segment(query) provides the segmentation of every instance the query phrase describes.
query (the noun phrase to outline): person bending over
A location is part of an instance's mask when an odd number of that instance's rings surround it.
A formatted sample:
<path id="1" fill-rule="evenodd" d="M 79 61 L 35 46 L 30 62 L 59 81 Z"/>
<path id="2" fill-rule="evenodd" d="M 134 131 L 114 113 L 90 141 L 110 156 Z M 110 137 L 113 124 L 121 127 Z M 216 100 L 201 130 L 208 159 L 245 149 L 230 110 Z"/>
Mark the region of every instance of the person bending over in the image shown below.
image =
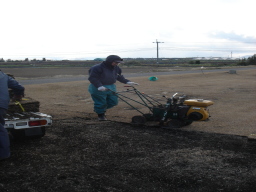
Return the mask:
<path id="1" fill-rule="evenodd" d="M 18 83 L 15 79 L 8 75 L 4 73 L 0 70 L 0 160 L 7 159 L 10 155 L 10 145 L 9 136 L 7 131 L 4 127 L 5 123 L 4 117 L 8 108 L 9 103 L 10 99 L 9 92 L 9 88 L 13 90 L 14 94 L 14 95 L 13 99 L 17 101 L 17 100 L 21 100 L 21 99 L 24 95 L 24 87 Z"/>

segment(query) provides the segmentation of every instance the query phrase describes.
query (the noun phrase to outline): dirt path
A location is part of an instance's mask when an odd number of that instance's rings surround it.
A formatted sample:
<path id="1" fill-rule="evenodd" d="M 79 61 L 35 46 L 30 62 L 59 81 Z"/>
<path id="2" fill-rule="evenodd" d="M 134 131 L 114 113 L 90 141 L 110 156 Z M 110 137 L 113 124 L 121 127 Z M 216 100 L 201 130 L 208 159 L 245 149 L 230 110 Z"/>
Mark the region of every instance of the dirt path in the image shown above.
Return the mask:
<path id="1" fill-rule="evenodd" d="M 256 106 L 255 99 L 256 93 L 255 84 L 256 86 L 255 70 L 242 70 L 233 75 L 226 72 L 218 72 L 177 75 L 161 75 L 157 81 L 149 81 L 147 77 L 134 77 L 129 79 L 140 84 L 137 88 L 141 91 L 165 103 L 166 101 L 161 95 L 170 96 L 175 93 L 185 94 L 190 98 L 199 98 L 208 99 L 214 101 L 214 105 L 209 107 L 211 115 L 210 121 L 206 122 L 195 122 L 190 126 L 185 129 L 218 133 L 239 135 L 248 136 L 252 136 L 256 133 L 255 129 L 256 121 L 255 117 L 256 113 L 255 110 Z M 96 117 L 93 112 L 93 103 L 87 89 L 89 82 L 87 80 L 83 81 L 45 84 L 41 85 L 30 85 L 26 86 L 26 95 L 41 101 L 41 111 L 51 114 L 56 118 L 64 118 L 76 115 L 81 116 L 86 116 L 90 113 L 95 119 Z M 124 122 L 130 122 L 132 117 L 138 113 L 134 111 L 124 102 L 120 102 L 118 106 L 111 109 L 107 112 L 108 118 L 112 120 Z M 123 84 L 117 83 L 118 90 L 125 90 Z M 139 105 L 133 104 L 139 108 L 144 107 Z M 128 95 L 136 99 L 136 95 Z"/>

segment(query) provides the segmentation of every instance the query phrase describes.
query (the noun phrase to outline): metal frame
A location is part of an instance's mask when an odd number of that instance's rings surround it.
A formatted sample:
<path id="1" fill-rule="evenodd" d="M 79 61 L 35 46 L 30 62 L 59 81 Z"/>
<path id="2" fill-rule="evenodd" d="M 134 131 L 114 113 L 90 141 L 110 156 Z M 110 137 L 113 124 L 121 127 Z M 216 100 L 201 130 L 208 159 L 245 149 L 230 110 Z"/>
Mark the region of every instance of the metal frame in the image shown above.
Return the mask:
<path id="1" fill-rule="evenodd" d="M 162 104 L 153 98 L 146 94 L 142 93 L 137 89 L 133 86 L 124 86 L 126 87 L 130 87 L 133 89 L 127 89 L 126 91 L 116 92 L 109 89 L 111 91 L 120 99 L 130 106 L 131 107 L 143 115 L 145 114 L 139 110 L 139 109 L 135 107 L 131 104 L 130 105 L 129 101 L 132 101 L 142 105 L 146 107 L 153 113 L 153 108 L 158 105 L 162 105 Z M 122 94 L 123 93 L 135 93 L 141 100 L 141 102 L 135 100 Z"/>

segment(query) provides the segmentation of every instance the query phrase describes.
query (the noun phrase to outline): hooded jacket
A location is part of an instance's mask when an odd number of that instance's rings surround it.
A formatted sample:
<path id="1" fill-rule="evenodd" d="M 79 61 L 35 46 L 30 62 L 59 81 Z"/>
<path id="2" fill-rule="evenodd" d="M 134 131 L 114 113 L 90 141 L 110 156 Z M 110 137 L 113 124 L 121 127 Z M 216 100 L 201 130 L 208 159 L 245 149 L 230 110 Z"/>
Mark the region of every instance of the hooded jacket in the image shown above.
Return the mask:
<path id="1" fill-rule="evenodd" d="M 16 80 L 9 76 L 4 73 L 0 70 L 0 108 L 8 109 L 9 101 L 10 101 L 9 92 L 8 88 L 11 88 L 13 91 L 15 95 L 24 95 L 24 87 L 17 82 Z"/>
<path id="2" fill-rule="evenodd" d="M 111 55 L 107 57 L 106 61 L 103 61 L 102 63 L 95 65 L 89 69 L 89 76 L 88 80 L 89 80 L 91 84 L 98 88 L 98 87 L 106 85 L 111 85 L 117 82 L 115 81 L 117 80 L 122 83 L 126 83 L 130 81 L 124 77 L 122 74 L 122 70 L 117 66 L 112 66 L 112 63 L 115 61 L 122 61 L 122 60 L 119 56 L 113 55 Z"/>

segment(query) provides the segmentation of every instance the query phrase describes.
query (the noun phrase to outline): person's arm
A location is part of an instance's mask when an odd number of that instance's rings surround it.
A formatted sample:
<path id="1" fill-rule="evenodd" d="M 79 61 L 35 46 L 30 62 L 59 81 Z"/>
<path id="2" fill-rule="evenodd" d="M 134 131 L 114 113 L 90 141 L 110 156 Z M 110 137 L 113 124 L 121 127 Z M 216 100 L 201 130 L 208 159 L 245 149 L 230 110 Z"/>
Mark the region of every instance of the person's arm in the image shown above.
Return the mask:
<path id="1" fill-rule="evenodd" d="M 94 67 L 90 69 L 89 72 L 89 77 L 88 79 L 90 82 L 92 84 L 97 88 L 102 86 L 102 84 L 100 80 L 101 72 L 99 67 Z"/>
<path id="2" fill-rule="evenodd" d="M 117 80 L 122 83 L 127 84 L 125 83 L 129 82 L 131 81 L 127 79 L 122 75 L 122 71 L 118 66 L 117 73 Z"/>
<path id="3" fill-rule="evenodd" d="M 14 79 L 12 77 L 8 76 L 8 88 L 12 89 L 14 94 L 14 95 L 19 96 L 24 96 L 24 92 L 25 88 L 21 85 Z"/>
<path id="4" fill-rule="evenodd" d="M 138 85 L 138 83 L 132 82 L 124 77 L 125 76 L 121 75 L 122 71 L 119 67 L 118 72 L 117 76 L 118 74 L 117 80 L 125 84 L 132 85 Z"/>

